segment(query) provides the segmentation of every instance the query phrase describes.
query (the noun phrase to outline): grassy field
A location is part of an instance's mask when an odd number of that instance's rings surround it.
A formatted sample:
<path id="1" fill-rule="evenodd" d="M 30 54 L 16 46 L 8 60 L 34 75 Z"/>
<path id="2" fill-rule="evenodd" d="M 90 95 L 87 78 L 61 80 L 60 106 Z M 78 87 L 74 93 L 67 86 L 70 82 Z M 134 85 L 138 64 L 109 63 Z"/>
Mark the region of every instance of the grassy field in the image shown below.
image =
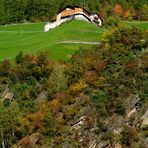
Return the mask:
<path id="1" fill-rule="evenodd" d="M 43 32 L 44 25 L 43 23 L 35 24 L 22 24 L 18 25 L 0 26 L 0 60 L 4 59 L 6 58 L 11 60 L 15 58 L 15 56 L 20 52 L 18 51 L 22 51 L 25 53 L 37 53 L 41 51 L 48 51 L 49 55 L 52 60 L 67 60 L 75 51 L 81 47 L 89 48 L 89 47 L 93 45 L 72 44 L 62 44 L 57 42 L 66 41 L 79 41 L 96 42 L 100 41 L 104 30 L 99 28 L 95 25 L 80 21 L 73 21 L 68 23 L 67 23 L 60 26 L 46 33 Z M 135 26 L 144 30 L 148 30 L 148 22 L 124 22 L 128 25 L 131 26 Z"/>
<path id="2" fill-rule="evenodd" d="M 92 45 L 72 44 L 62 44 L 57 42 L 66 41 L 90 41 L 94 42 L 99 41 L 104 30 L 99 28 L 95 25 L 80 21 L 72 21 L 54 29 L 46 33 L 43 32 L 44 25 L 43 23 L 37 24 L 23 24 L 19 25 L 1 26 L 0 29 L 0 60 L 4 59 L 5 58 L 10 59 L 14 59 L 14 58 L 19 51 L 23 51 L 25 53 L 36 53 L 42 51 L 49 51 L 50 56 L 52 60 L 67 60 L 70 56 L 75 50 L 81 47 L 89 47 Z"/>
<path id="3" fill-rule="evenodd" d="M 144 30 L 148 30 L 148 22 L 132 21 L 125 21 L 124 23 L 129 26 L 137 27 L 138 28 Z"/>

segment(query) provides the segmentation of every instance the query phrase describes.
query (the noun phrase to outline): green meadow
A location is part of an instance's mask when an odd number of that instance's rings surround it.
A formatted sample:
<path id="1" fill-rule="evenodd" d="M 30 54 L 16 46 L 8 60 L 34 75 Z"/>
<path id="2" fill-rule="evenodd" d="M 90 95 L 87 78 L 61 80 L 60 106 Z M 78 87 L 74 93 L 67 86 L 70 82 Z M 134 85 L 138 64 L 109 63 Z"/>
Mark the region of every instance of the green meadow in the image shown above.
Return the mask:
<path id="1" fill-rule="evenodd" d="M 148 30 L 148 22 L 142 21 L 125 21 L 124 23 L 129 26 L 136 27 L 143 30 Z"/>
<path id="2" fill-rule="evenodd" d="M 52 60 L 65 60 L 69 58 L 71 54 L 75 52 L 75 50 L 76 50 L 84 46 L 89 48 L 91 45 L 76 44 L 72 44 L 60 43 L 58 42 L 67 41 L 81 41 L 94 42 L 98 42 L 101 38 L 102 34 L 104 31 L 104 29 L 101 29 L 95 25 L 80 21 L 73 21 L 68 23 L 67 23 L 60 26 L 48 32 L 43 32 L 44 27 L 44 23 L 36 24 L 22 24 L 18 25 L 2 26 L 0 28 L 0 60 L 4 59 L 5 58 L 10 59 L 14 59 L 15 57 L 19 52 L 19 51 L 23 51 L 23 53 L 37 53 L 41 51 L 48 51 L 50 56 Z"/>
<path id="3" fill-rule="evenodd" d="M 88 23 L 80 21 L 72 21 L 67 23 L 66 23 L 48 32 L 43 32 L 44 27 L 45 23 L 31 24 L 20 24 L 16 25 L 0 26 L 0 60 L 7 59 L 13 60 L 17 54 L 21 51 L 23 51 L 23 53 L 38 53 L 42 51 L 48 51 L 49 55 L 52 60 L 66 60 L 70 58 L 70 57 L 77 49 L 85 47 L 86 48 L 90 48 L 92 45 L 68 43 L 60 43 L 58 42 L 67 41 L 76 41 L 97 42 L 101 40 L 102 36 L 102 35 L 105 30 L 104 28 L 100 28 L 95 25 Z M 144 30 L 148 30 L 148 22 L 126 22 L 124 23 L 131 26 L 135 26 Z"/>

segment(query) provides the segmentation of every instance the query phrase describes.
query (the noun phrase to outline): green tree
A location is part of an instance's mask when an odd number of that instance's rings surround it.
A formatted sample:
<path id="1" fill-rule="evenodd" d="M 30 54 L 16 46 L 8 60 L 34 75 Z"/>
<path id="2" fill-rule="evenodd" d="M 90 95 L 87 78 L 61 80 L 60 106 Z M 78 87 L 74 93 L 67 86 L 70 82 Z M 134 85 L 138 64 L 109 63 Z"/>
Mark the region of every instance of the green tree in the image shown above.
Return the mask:
<path id="1" fill-rule="evenodd" d="M 0 24 L 4 24 L 5 23 L 4 16 L 4 5 L 3 0 L 0 0 Z"/>
<path id="2" fill-rule="evenodd" d="M 12 102 L 9 106 L 4 106 L 3 102 L 0 101 L 0 139 L 1 147 L 6 148 L 4 147 L 9 147 L 15 142 L 16 138 L 15 133 L 17 126 L 20 122 L 21 115 L 17 104 L 16 102 Z"/>
<path id="3" fill-rule="evenodd" d="M 100 117 L 101 116 L 106 116 L 107 114 L 108 99 L 108 97 L 105 92 L 104 92 L 100 90 L 96 92 L 92 97 L 92 101 L 94 105 L 96 108 L 96 110 Z"/>
<path id="4" fill-rule="evenodd" d="M 56 65 L 51 74 L 49 78 L 49 83 L 50 87 L 49 89 L 53 92 L 59 93 L 65 91 L 67 88 L 67 79 L 65 73 L 65 66 L 63 65 Z"/>
<path id="5" fill-rule="evenodd" d="M 45 138 L 48 142 L 49 144 L 50 139 L 53 138 L 56 133 L 56 128 L 54 118 L 51 112 L 49 110 L 45 115 L 43 120 L 44 132 Z"/>
<path id="6" fill-rule="evenodd" d="M 23 61 L 23 52 L 18 52 L 20 53 L 16 56 L 15 60 L 17 64 L 21 64 Z"/>

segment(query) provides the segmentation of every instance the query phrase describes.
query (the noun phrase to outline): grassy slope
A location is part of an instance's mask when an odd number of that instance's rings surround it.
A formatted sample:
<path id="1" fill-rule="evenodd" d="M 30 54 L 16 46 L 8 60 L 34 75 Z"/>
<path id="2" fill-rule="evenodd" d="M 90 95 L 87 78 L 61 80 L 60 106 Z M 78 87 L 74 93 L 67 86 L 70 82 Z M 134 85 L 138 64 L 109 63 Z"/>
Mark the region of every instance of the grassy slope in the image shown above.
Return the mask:
<path id="1" fill-rule="evenodd" d="M 67 60 L 70 56 L 70 55 L 74 53 L 75 50 L 81 47 L 89 48 L 92 45 L 68 44 L 57 44 L 57 42 L 62 41 L 70 40 L 85 41 L 93 41 L 93 42 L 101 40 L 101 36 L 105 29 L 101 29 L 96 26 L 85 22 L 79 21 L 72 21 L 50 31 L 46 33 L 43 32 L 44 25 L 43 23 L 37 24 L 26 24 L 7 26 L 0 26 L 0 60 L 4 59 L 5 58 L 10 59 L 14 59 L 14 58 L 19 51 L 23 51 L 25 53 L 30 53 L 34 52 L 35 53 L 46 50 L 49 51 L 51 59 L 56 60 Z M 131 26 L 135 26 L 144 30 L 148 30 L 148 22 L 125 22 L 126 24 Z"/>
<path id="2" fill-rule="evenodd" d="M 56 42 L 68 40 L 87 41 L 97 41 L 101 39 L 101 37 L 103 30 L 94 25 L 84 22 L 78 21 L 74 21 L 65 24 L 46 33 L 43 32 L 44 24 L 27 24 L 8 26 L 1 26 L 0 29 L 0 60 L 4 58 L 13 59 L 19 51 L 23 51 L 24 53 L 37 52 L 41 51 L 42 50 L 48 50 L 51 54 L 51 58 L 54 60 L 66 59 L 73 53 L 75 49 L 77 49 L 82 46 L 83 46 L 89 47 L 90 45 L 67 44 L 55 44 Z"/>
<path id="3" fill-rule="evenodd" d="M 136 21 L 127 21 L 123 22 L 127 25 L 132 26 L 134 26 L 140 29 L 144 30 L 148 30 L 148 22 L 142 22 L 138 21 L 140 22 Z"/>

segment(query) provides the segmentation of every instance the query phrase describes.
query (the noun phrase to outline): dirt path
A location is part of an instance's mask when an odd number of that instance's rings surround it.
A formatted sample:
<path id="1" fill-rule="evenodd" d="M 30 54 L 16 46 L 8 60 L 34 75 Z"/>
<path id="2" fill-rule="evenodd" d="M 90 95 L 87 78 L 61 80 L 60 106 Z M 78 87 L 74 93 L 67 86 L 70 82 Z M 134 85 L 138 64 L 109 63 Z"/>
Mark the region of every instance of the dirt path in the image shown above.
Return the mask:
<path id="1" fill-rule="evenodd" d="M 8 31 L 10 30 L 6 31 L 1 30 L 0 33 L 39 33 L 44 31 Z"/>
<path id="2" fill-rule="evenodd" d="M 81 41 L 73 41 L 69 40 L 71 41 L 67 41 L 55 42 L 58 44 L 84 44 L 97 45 L 101 43 L 99 42 L 95 42 Z"/>

